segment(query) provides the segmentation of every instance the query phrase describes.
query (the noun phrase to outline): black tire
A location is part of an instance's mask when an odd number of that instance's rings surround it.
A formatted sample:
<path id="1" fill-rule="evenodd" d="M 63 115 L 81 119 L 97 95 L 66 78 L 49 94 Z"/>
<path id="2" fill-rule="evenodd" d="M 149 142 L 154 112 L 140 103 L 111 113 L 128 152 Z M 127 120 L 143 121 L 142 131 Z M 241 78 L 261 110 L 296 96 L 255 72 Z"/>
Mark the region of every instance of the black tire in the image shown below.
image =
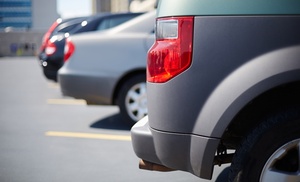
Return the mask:
<path id="1" fill-rule="evenodd" d="M 291 181 L 286 179 L 280 179 L 274 174 L 284 177 L 291 177 L 292 181 L 300 180 L 299 172 L 300 168 L 300 150 L 300 118 L 299 109 L 290 110 L 276 114 L 268 118 L 248 135 L 237 150 L 233 159 L 229 175 L 229 182 L 256 182 L 260 181 L 265 182 L 274 181 L 278 182 L 283 181 Z"/>
<path id="2" fill-rule="evenodd" d="M 120 109 L 120 112 L 122 116 L 123 120 L 130 124 L 134 124 L 139 120 L 146 115 L 148 111 L 147 109 L 147 105 L 146 84 L 146 76 L 143 74 L 140 74 L 133 76 L 128 79 L 125 81 L 120 89 L 117 102 Z M 137 97 L 130 97 L 134 94 Z"/>

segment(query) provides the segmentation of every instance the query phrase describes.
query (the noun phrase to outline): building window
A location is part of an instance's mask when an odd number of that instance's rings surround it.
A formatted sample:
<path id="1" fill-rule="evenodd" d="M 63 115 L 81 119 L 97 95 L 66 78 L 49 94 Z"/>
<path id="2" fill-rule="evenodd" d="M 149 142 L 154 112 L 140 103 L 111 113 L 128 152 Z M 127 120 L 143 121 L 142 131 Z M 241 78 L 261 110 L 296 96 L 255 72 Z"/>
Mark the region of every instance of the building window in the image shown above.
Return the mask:
<path id="1" fill-rule="evenodd" d="M 32 15 L 31 10 L 32 4 L 31 0 L 0 0 L 0 29 L 4 29 L 10 27 L 16 29 L 27 29 L 31 28 L 32 24 Z"/>

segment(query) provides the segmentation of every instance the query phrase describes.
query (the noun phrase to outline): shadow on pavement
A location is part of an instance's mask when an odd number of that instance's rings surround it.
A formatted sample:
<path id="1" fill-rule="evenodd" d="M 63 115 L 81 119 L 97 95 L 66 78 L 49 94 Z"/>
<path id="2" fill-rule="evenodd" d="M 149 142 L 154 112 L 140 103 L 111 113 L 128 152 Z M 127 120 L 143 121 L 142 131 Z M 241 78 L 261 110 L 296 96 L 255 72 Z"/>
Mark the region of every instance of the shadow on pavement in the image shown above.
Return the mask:
<path id="1" fill-rule="evenodd" d="M 122 130 L 130 130 L 132 126 L 128 124 L 122 120 L 122 117 L 120 113 L 116 113 L 116 114 L 110 116 L 102 119 L 90 125 L 91 128 L 105 129 Z"/>

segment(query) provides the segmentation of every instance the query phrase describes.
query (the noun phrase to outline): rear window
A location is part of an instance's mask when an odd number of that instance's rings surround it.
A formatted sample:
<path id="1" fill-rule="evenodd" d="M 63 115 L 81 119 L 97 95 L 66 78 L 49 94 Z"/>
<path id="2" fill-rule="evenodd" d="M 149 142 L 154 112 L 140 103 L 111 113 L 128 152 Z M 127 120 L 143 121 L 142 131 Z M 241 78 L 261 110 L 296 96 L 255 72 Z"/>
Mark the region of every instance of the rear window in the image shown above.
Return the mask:
<path id="1" fill-rule="evenodd" d="M 81 18 L 79 18 L 77 19 L 68 21 L 64 23 L 62 23 L 54 29 L 53 34 L 60 33 L 65 33 L 69 32 L 75 28 L 79 25 L 81 24 L 81 22 L 85 19 Z"/>
<path id="2" fill-rule="evenodd" d="M 124 16 L 119 16 L 113 17 L 106 19 L 105 19 L 99 23 L 98 28 L 97 26 L 97 30 L 102 30 L 114 27 L 134 17 L 136 17 L 136 15 L 122 15 Z"/>
<path id="3" fill-rule="evenodd" d="M 59 27 L 57 31 L 55 32 L 60 33 L 65 33 L 70 31 L 75 28 L 75 27 L 79 25 L 79 23 L 77 23 L 75 24 L 70 25 L 63 27 Z"/>

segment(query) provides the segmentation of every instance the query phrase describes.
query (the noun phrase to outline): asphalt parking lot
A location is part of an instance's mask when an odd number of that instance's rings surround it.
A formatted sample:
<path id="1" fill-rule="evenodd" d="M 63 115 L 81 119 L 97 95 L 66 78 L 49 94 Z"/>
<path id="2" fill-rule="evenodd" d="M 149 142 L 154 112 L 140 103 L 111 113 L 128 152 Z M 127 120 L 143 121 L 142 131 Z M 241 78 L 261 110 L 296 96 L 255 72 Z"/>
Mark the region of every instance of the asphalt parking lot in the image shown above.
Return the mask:
<path id="1" fill-rule="evenodd" d="M 124 182 L 141 181 L 145 182 L 162 181 L 182 182 L 191 181 L 204 181 L 188 173 L 179 171 L 164 173 L 138 170 L 138 160 L 132 149 L 130 139 L 130 126 L 123 123 L 116 106 L 87 106 L 83 100 L 77 100 L 61 96 L 59 85 L 44 78 L 36 57 L 15 57 L 9 58 L 5 57 L 0 59 L 0 182 L 58 182 L 65 181 L 80 182 L 84 181 L 93 182 Z M 219 174 L 225 167 L 216 167 L 214 176 L 212 181 L 216 181 Z"/>

